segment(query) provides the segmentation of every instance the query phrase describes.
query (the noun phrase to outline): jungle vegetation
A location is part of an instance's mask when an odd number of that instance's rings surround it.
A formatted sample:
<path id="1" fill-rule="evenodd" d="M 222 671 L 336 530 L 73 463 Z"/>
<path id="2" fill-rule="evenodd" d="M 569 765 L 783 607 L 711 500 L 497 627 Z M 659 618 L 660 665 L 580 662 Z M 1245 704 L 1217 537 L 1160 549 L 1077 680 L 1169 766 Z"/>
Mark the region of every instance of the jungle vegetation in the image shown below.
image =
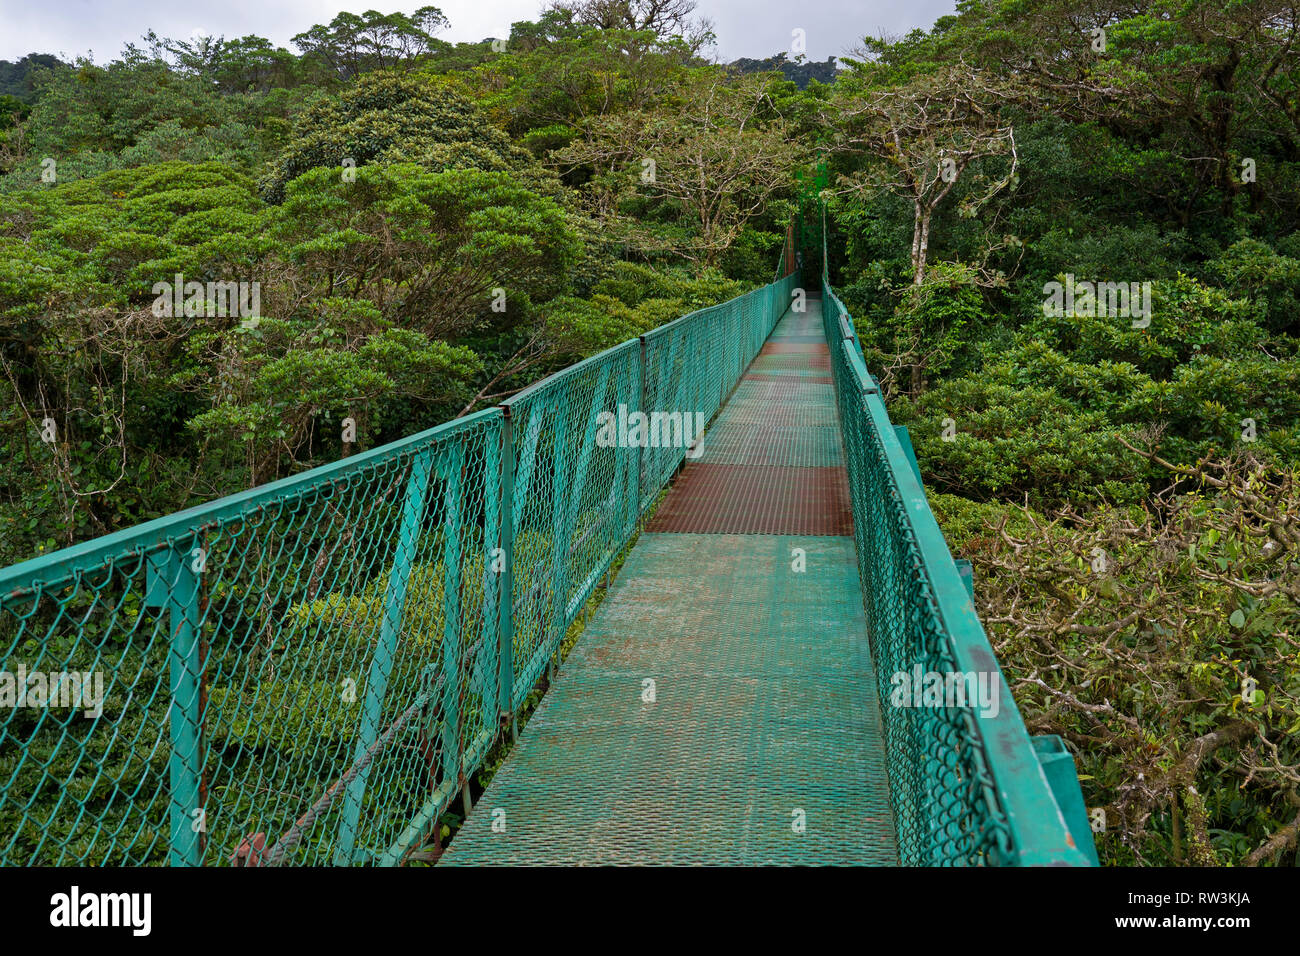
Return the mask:
<path id="1" fill-rule="evenodd" d="M 1300 22 L 1293 5 L 1263 0 L 960 0 L 956 14 L 902 37 L 865 37 L 832 69 L 772 50 L 728 66 L 710 58 L 712 31 L 689 0 L 561 0 L 501 38 L 449 44 L 443 12 L 341 14 L 294 37 L 292 51 L 257 36 L 171 40 L 149 32 L 108 63 L 62 62 L 42 52 L 0 66 L 0 564 L 9 564 L 345 455 L 337 422 L 357 421 L 356 448 L 373 447 L 495 402 L 553 371 L 692 310 L 769 282 L 808 170 L 824 166 L 830 278 L 848 307 L 895 420 L 909 427 L 930 496 L 955 554 L 974 560 L 980 612 L 1031 732 L 1062 734 L 1075 754 L 1088 806 L 1106 811 L 1097 846 L 1105 864 L 1296 865 L 1300 811 Z M 259 283 L 257 320 L 156 315 L 154 285 L 176 277 Z M 1062 315 L 1045 308 L 1050 283 L 1147 285 L 1150 313 L 1119 316 L 1084 296 Z"/>

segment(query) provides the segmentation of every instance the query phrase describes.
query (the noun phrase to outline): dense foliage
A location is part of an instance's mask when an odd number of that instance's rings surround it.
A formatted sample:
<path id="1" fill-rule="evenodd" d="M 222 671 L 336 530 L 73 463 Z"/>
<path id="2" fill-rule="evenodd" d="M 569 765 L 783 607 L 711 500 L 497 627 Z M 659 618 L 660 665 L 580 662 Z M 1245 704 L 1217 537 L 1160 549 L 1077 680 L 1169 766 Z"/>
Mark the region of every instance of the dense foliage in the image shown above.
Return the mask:
<path id="1" fill-rule="evenodd" d="M 826 162 L 830 267 L 898 423 L 907 424 L 940 520 L 955 550 L 975 560 L 981 613 L 1031 731 L 1063 734 L 1077 758 L 1088 806 L 1107 811 L 1098 846 L 1105 863 L 1294 864 L 1300 819 L 1300 496 L 1300 52 L 1294 8 L 1273 2 L 962 0 L 956 15 L 896 40 L 867 38 L 840 70 L 780 54 L 723 67 L 706 59 L 711 32 L 687 0 L 568 0 L 493 41 L 447 44 L 442 12 L 341 14 L 294 37 L 295 53 L 256 36 L 173 41 L 150 33 L 107 65 L 35 55 L 0 65 L 0 563 L 9 563 L 391 440 L 500 399 L 569 362 L 770 279 L 801 169 Z M 256 309 L 212 314 L 213 283 L 256 283 Z M 157 285 L 200 283 L 195 308 L 159 309 Z M 1069 288 L 1070 309 L 1052 309 L 1052 284 Z M 341 419 L 357 422 L 355 443 L 342 440 Z"/>
<path id="2" fill-rule="evenodd" d="M 295 36 L 296 54 L 256 37 L 175 41 L 150 34 L 107 65 L 34 56 L 2 67 L 9 95 L 0 105 L 0 495 L 0 562 L 8 563 L 394 439 L 504 397 L 558 367 L 770 278 L 797 154 L 777 103 L 798 91 L 777 72 L 738 74 L 696 55 L 708 33 L 682 9 L 628 7 L 637 16 L 602 22 L 609 10 L 579 5 L 551 10 L 496 42 L 451 45 L 435 36 L 447 20 L 434 6 L 410 14 L 344 14 Z M 692 152 L 691 128 L 679 113 L 703 89 L 736 104 L 711 123 L 712 149 Z M 204 300 L 160 316 L 157 283 L 202 284 Z M 256 284 L 255 312 L 216 308 L 212 283 Z M 643 157 L 660 160 L 659 180 L 642 180 Z M 615 163 L 596 158 L 612 139 L 625 148 Z M 339 422 L 356 422 L 355 442 L 344 443 Z M 643 127 L 656 135 L 628 138 L 619 132 Z M 709 191 L 682 187 L 704 176 Z"/>
<path id="3" fill-rule="evenodd" d="M 1087 804 L 1106 813 L 1097 844 L 1104 863 L 1293 865 L 1300 814 L 1300 665 L 1300 501 L 1300 328 L 1294 303 L 1300 287 L 1300 130 L 1296 10 L 1285 4 L 1145 0 L 1136 4 L 1081 3 L 1076 0 L 965 0 L 953 16 L 896 41 L 866 40 L 822 110 L 824 145 L 832 171 L 831 267 L 898 422 L 907 424 L 938 514 L 955 551 L 974 560 L 981 613 L 1031 732 L 1062 734 L 1076 755 Z M 1099 283 L 1150 285 L 1128 303 Z M 1076 296 L 1071 307 L 1058 307 L 1066 285 Z"/>

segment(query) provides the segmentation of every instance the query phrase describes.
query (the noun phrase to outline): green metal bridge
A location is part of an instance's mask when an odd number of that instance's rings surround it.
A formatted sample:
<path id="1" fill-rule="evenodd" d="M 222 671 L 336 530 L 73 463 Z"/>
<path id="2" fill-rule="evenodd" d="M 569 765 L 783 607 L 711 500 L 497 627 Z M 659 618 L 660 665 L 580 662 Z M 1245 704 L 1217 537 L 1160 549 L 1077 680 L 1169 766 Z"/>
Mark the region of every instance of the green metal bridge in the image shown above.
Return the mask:
<path id="1" fill-rule="evenodd" d="M 969 570 L 954 562 L 930 512 L 905 430 L 892 425 L 845 311 L 825 278 L 808 290 L 796 266 L 792 229 L 773 284 L 681 318 L 536 383 L 504 404 L 330 465 L 0 570 L 0 861 L 7 865 L 392 865 L 437 859 L 443 864 L 730 864 L 1095 865 L 1096 859 L 1071 759 L 1057 739 L 1029 737 L 974 609 Z M 439 817 L 465 810 L 464 824 L 442 852 Z M 472 778 L 490 763 L 496 771 L 471 810 Z"/>

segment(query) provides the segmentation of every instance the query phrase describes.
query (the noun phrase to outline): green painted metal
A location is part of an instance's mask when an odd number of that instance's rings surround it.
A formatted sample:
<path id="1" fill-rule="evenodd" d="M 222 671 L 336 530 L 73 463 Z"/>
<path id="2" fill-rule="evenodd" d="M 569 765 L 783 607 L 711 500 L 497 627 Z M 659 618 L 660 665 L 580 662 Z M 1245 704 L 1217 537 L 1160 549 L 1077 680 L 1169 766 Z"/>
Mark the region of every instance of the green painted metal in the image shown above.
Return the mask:
<path id="1" fill-rule="evenodd" d="M 569 395 L 562 395 L 557 400 L 558 409 L 552 439 L 551 550 L 551 602 L 549 638 L 541 642 L 538 661 L 552 657 L 562 638 L 565 624 L 570 536 L 566 526 L 569 512 L 569 497 L 563 492 L 572 486 L 566 473 L 568 461 L 567 435 L 570 412 Z"/>
<path id="2" fill-rule="evenodd" d="M 489 700 L 500 699 L 499 633 L 501 626 L 503 605 L 510 603 L 503 600 L 499 582 L 505 571 L 500 541 L 504 498 L 501 494 L 502 485 L 507 481 L 506 474 L 507 467 L 501 457 L 507 446 L 506 432 L 508 425 L 503 416 L 501 425 L 502 439 L 500 445 L 489 443 L 485 446 L 483 527 L 480 549 L 484 556 L 477 586 L 483 601 L 483 619 L 487 622 L 497 622 L 497 632 L 494 636 L 487 627 L 481 637 L 486 646 L 469 655 L 473 663 L 471 686 L 483 688 L 484 723 L 496 729 L 500 715 L 499 711 L 494 715 Z M 473 573 L 472 566 L 465 573 Z"/>
<path id="3" fill-rule="evenodd" d="M 458 542 L 461 523 L 461 489 L 462 449 L 454 445 L 443 449 L 441 463 L 444 492 L 443 579 L 443 633 L 441 645 L 442 673 L 446 675 L 460 675 L 464 672 L 462 667 L 461 572 Z M 458 680 L 447 695 L 445 714 L 441 722 L 443 747 L 442 754 L 444 779 L 456 779 L 464 785 L 463 762 L 465 743 L 465 727 L 461 717 L 462 708 L 466 705 L 466 688 Z"/>
<path id="4" fill-rule="evenodd" d="M 1031 738 L 1035 750 L 1053 793 L 1068 823 L 1076 843 L 1093 866 L 1099 865 L 1092 829 L 1084 801 L 1073 758 L 1060 735 L 1037 735 Z"/>
<path id="5" fill-rule="evenodd" d="M 908 864 L 1087 865 L 1048 783 L 967 590 L 930 509 L 923 489 L 865 364 L 856 335 L 847 338 L 839 317 L 848 313 L 822 273 L 823 314 L 848 462 L 858 560 L 875 664 L 882 681 L 908 674 L 966 675 L 987 681 L 996 707 L 952 704 L 939 707 L 886 707 L 885 718 L 892 800 L 903 861 Z"/>
<path id="6" fill-rule="evenodd" d="M 956 559 L 955 564 L 962 581 L 966 588 L 968 595 L 974 600 L 974 586 L 973 565 L 968 559 Z"/>
<path id="7" fill-rule="evenodd" d="M 443 857 L 443 865 L 512 864 L 898 864 L 880 714 L 851 538 L 831 537 L 645 533 L 638 539 L 621 572 L 511 753 Z M 806 550 L 807 570 L 791 571 L 793 548 Z"/>
<path id="8" fill-rule="evenodd" d="M 636 461 L 635 485 L 637 496 L 635 507 L 636 520 L 639 520 L 649 496 L 647 482 L 649 466 L 648 459 L 648 447 L 640 444 L 634 453 Z M 638 338 L 639 358 L 635 388 L 636 403 L 634 407 L 646 410 L 646 392 L 647 352 L 646 337 L 642 334 Z"/>
<path id="9" fill-rule="evenodd" d="M 895 424 L 894 429 L 900 445 L 906 457 L 918 484 L 923 484 L 919 466 L 907 427 Z"/>
<path id="10" fill-rule="evenodd" d="M 513 420 L 508 408 L 504 408 L 501 434 L 500 533 L 500 559 L 501 567 L 494 590 L 500 610 L 498 632 L 498 709 L 503 718 L 513 713 L 512 693 L 513 679 L 513 651 L 512 647 L 514 606 L 513 593 L 513 555 L 515 483 L 515 459 L 513 443 Z M 492 568 L 494 563 L 490 559 L 487 567 Z"/>
<path id="11" fill-rule="evenodd" d="M 191 548 L 197 539 L 190 539 L 167 551 L 167 570 L 154 584 L 168 581 L 167 602 L 171 631 L 169 648 L 171 708 L 169 721 L 171 748 L 169 767 L 171 798 L 169 810 L 171 842 L 169 861 L 174 866 L 200 865 L 202 852 L 198 814 L 203 812 L 201 796 L 202 774 L 200 755 L 201 714 L 199 616 L 199 586 L 195 561 L 202 562 L 201 549 Z"/>
<path id="12" fill-rule="evenodd" d="M 290 863 L 368 860 L 394 843 L 431 792 L 475 768 L 485 752 L 481 677 L 469 651 L 498 629 L 494 609 L 481 592 L 489 449 L 500 446 L 502 411 L 493 409 L 287 479 L 0 571 L 0 670 L 100 674 L 104 693 L 102 714 L 61 707 L 17 707 L 0 712 L 0 860 L 8 864 L 211 864 L 259 857 Z M 444 567 L 459 567 L 460 606 L 449 616 L 454 639 L 445 655 Z M 438 742 L 447 722 L 464 748 L 443 759 Z M 422 477 L 428 463 L 454 460 L 462 465 Z M 491 657 L 486 690 L 489 703 L 497 690 Z M 423 510 L 415 490 L 428 481 Z M 485 708 L 495 732 L 496 706 Z"/>
<path id="13" fill-rule="evenodd" d="M 427 496 L 433 452 L 426 449 L 415 457 L 407 483 L 397 545 L 388 579 L 382 622 L 374 655 L 371 659 L 354 763 L 359 763 L 380 736 L 383 705 L 404 615 L 408 586 Z M 368 764 L 349 783 L 346 789 L 334 860 L 335 865 L 346 865 L 352 862 L 362 804 L 370 771 Z"/>
<path id="14" fill-rule="evenodd" d="M 744 296 L 693 313 L 542 380 L 501 405 L 344 460 L 0 570 L 0 670 L 103 675 L 104 699 L 100 708 L 14 707 L 0 716 L 0 864 L 399 864 L 419 846 L 535 686 L 577 613 L 637 529 L 638 520 L 687 459 L 683 442 L 601 442 L 599 423 L 629 411 L 712 423 L 725 404 L 714 453 L 730 467 L 848 467 L 856 540 L 827 565 L 815 597 L 796 600 L 769 589 L 738 605 L 715 593 L 728 581 L 738 594 L 780 581 L 778 555 L 741 550 L 713 556 L 722 575 L 689 603 L 704 639 L 701 671 L 681 658 L 679 704 L 718 708 L 718 662 L 769 693 L 747 698 L 745 715 L 715 727 L 686 720 L 667 755 L 638 724 L 622 751 L 612 723 L 598 764 L 657 752 L 702 769 L 687 790 L 719 813 L 716 840 L 682 851 L 676 805 L 648 822 L 664 858 L 826 862 L 1084 863 L 1040 761 L 1000 677 L 1001 716 L 987 719 L 968 708 L 918 715 L 880 706 L 888 674 L 915 663 L 998 670 L 992 652 L 864 361 L 847 313 L 823 277 L 821 310 L 836 401 L 824 401 L 826 368 L 789 346 L 754 363 L 783 313 L 788 318 L 772 341 L 810 343 L 817 316 L 787 313 L 799 276 L 791 273 Z M 654 569 L 634 559 L 603 608 L 621 614 L 617 594 L 641 589 L 640 661 L 685 651 L 683 640 L 665 640 L 685 584 L 656 592 Z M 726 817 L 727 800 L 742 798 L 734 749 L 765 727 L 772 750 L 745 754 L 770 809 L 799 796 L 813 806 L 803 844 L 766 819 Z M 561 720 L 568 669 L 524 735 L 518 755 L 572 752 L 577 740 Z M 655 558 L 710 579 L 688 535 L 647 535 L 669 549 Z M 604 676 L 587 684 L 592 717 L 628 703 Z M 575 649 L 578 662 L 618 636 L 595 629 Z M 544 712 L 559 721 L 545 746 L 528 742 Z M 735 623 L 765 608 L 768 618 L 747 629 Z M 569 787 L 583 786 L 582 764 L 573 765 Z M 479 813 L 454 846 L 468 847 Z M 498 776 L 510 781 L 519 755 Z M 803 675 L 780 669 L 799 659 Z"/>

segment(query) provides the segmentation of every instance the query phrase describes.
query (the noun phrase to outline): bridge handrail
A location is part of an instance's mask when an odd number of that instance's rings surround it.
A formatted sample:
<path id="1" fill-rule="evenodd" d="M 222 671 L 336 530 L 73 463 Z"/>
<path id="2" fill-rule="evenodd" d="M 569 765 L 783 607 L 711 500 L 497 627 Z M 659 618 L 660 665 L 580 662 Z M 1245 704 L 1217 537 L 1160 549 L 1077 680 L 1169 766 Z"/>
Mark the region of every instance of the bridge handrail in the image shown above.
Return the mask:
<path id="1" fill-rule="evenodd" d="M 684 422 L 710 421 L 787 306 L 797 277 L 792 274 L 724 303 L 701 309 L 556 373 L 491 408 L 312 470 L 0 569 L 0 674 L 38 676 L 60 705 L 45 707 L 47 691 L 0 712 L 0 864 L 397 864 L 436 835 L 436 821 L 455 799 L 540 682 L 580 610 L 686 454 Z M 661 414 L 667 440 L 645 448 L 601 430 L 635 410 Z"/>
<path id="2" fill-rule="evenodd" d="M 851 316 L 830 285 L 823 254 L 822 307 L 848 463 L 857 549 L 886 731 L 891 796 L 904 864 L 1091 865 L 1071 834 L 977 613 L 927 500 L 919 476 L 869 372 Z M 929 673 L 971 675 L 984 680 L 998 708 L 965 706 L 934 708 L 914 699 L 896 707 L 892 695 L 915 687 L 918 667 L 924 681 Z M 898 608 L 915 605 L 911 622 L 898 620 Z"/>

